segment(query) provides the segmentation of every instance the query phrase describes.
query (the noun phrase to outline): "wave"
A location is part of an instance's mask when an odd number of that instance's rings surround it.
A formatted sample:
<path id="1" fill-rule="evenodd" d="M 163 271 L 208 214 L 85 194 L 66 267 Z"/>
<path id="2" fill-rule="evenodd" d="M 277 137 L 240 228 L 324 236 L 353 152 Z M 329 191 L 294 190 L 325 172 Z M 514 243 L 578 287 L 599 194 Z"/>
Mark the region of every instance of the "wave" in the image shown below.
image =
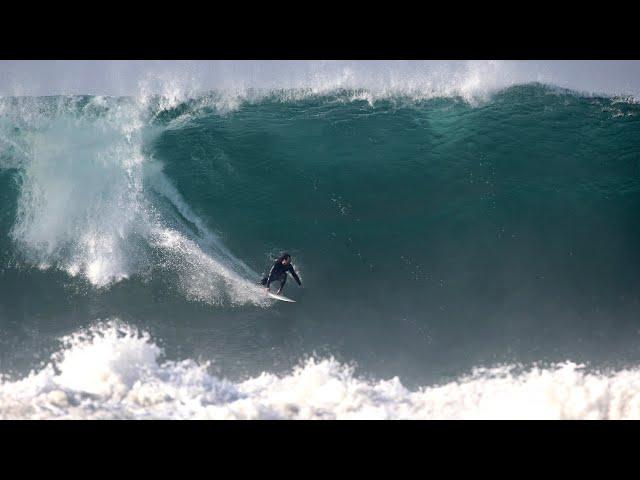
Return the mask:
<path id="1" fill-rule="evenodd" d="M 188 359 L 181 361 L 162 360 L 163 351 L 146 332 L 137 330 L 117 320 L 102 322 L 63 338 L 62 346 L 41 369 L 17 380 L 3 378 L 0 384 L 0 419 L 59 419 L 187 419 L 191 418 L 214 419 L 640 419 L 640 370 L 636 368 L 605 372 L 591 371 L 584 366 L 568 362 L 546 366 L 506 366 L 478 369 L 451 382 L 410 390 L 404 387 L 400 379 L 376 380 L 357 376 L 355 366 L 342 364 L 334 359 L 309 359 L 287 374 L 279 375 L 265 372 L 258 376 L 239 381 L 231 381 L 208 373 L 209 364 Z"/>
<path id="2" fill-rule="evenodd" d="M 637 365 L 638 251 L 639 230 L 635 218 L 640 207 L 638 104 L 632 101 L 569 92 L 539 84 L 519 85 L 493 93 L 486 101 L 471 103 L 460 96 L 427 98 L 396 95 L 392 89 L 369 102 L 369 90 L 348 90 L 346 83 L 337 90 L 246 91 L 230 101 L 224 92 L 194 94 L 168 84 L 166 94 L 124 98 L 84 96 L 0 99 L 0 274 L 5 345 L 31 338 L 39 345 L 94 318 L 123 318 L 154 333 L 188 356 L 216 355 L 228 375 L 286 368 L 309 352 L 318 351 L 353 360 L 381 379 L 399 372 L 405 384 L 423 385 L 470 370 L 473 366 L 571 360 L 599 365 Z M 306 289 L 286 285 L 297 303 L 286 306 L 268 303 L 255 284 L 259 270 L 283 249 L 291 252 Z M 32 358 L 9 348 L 0 350 L 0 361 L 24 372 Z M 47 319 L 51 334 L 42 333 L 41 319 Z M 557 367 L 541 369 L 557 377 Z"/>
<path id="3" fill-rule="evenodd" d="M 173 131 L 185 136 L 180 145 L 189 145 L 188 133 L 212 116 L 220 117 L 242 108 L 266 109 L 280 103 L 301 120 L 331 115 L 347 103 L 366 104 L 365 110 L 354 113 L 345 109 L 346 116 L 386 113 L 412 105 L 422 107 L 421 115 L 451 111 L 459 100 L 468 108 L 475 83 L 468 78 L 484 78 L 479 69 L 476 75 L 429 90 L 425 84 L 415 85 L 405 79 L 397 85 L 392 81 L 366 89 L 350 89 L 360 80 L 328 81 L 319 78 L 319 87 L 287 90 L 249 89 L 196 95 L 179 84 L 165 82 L 163 95 L 150 95 L 151 86 L 135 99 L 94 96 L 45 97 L 37 98 L 21 97 L 5 98 L 0 101 L 0 170 L 16 170 L 19 194 L 11 236 L 23 261 L 42 269 L 58 268 L 73 277 L 80 276 L 99 289 L 136 276 L 149 277 L 154 268 L 166 268 L 178 275 L 180 288 L 188 298 L 213 304 L 221 303 L 226 292 L 234 303 L 263 304 L 254 284 L 258 274 L 231 252 L 199 217 L 166 174 L 153 146 L 165 133 Z M 525 100 L 556 96 L 557 100 L 530 107 L 552 111 L 583 100 L 613 118 L 636 115 L 636 105 L 628 99 L 610 99 L 595 97 L 570 99 L 577 93 L 537 84 L 510 88 L 494 97 L 489 106 L 495 108 Z M 439 129 L 438 116 L 425 119 L 419 117 L 404 126 L 405 130 L 429 122 Z M 208 144 L 224 140 L 213 136 Z M 437 98 L 448 98 L 444 104 L 438 104 Z M 342 121 L 338 116 L 327 127 Z M 514 141 L 508 137 L 502 144 Z"/>

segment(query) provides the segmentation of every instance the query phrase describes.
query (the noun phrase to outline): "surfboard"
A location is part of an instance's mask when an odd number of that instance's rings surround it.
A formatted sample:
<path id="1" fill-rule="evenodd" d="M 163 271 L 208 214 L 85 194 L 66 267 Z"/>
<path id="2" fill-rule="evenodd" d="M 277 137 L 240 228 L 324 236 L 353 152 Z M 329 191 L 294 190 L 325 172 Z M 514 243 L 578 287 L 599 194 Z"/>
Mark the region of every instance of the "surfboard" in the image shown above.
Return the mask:
<path id="1" fill-rule="evenodd" d="M 288 298 L 284 296 L 278 295 L 270 292 L 266 293 L 272 298 L 283 301 L 288 302 L 296 303 L 296 301 Z"/>

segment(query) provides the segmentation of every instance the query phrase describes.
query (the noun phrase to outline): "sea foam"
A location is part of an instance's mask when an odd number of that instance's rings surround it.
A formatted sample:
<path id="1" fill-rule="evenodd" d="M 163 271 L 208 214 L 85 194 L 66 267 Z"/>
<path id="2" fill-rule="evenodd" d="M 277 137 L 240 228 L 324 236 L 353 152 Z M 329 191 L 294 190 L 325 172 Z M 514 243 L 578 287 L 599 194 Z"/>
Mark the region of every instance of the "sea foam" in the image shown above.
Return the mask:
<path id="1" fill-rule="evenodd" d="M 254 283 L 258 275 L 227 249 L 217 237 L 191 210 L 178 191 L 164 174 L 161 164 L 144 151 L 144 145 L 162 130 L 150 121 L 157 111 L 171 106 L 172 97 L 156 106 L 147 95 L 136 99 L 117 99 L 101 97 L 77 97 L 10 99 L 1 103 L 0 128 L 0 168 L 18 170 L 19 188 L 16 218 L 10 233 L 22 262 L 43 269 L 55 268 L 64 271 L 72 277 L 80 276 L 99 290 L 136 275 L 144 276 L 153 269 L 170 268 L 179 278 L 179 288 L 187 298 L 211 304 L 267 304 Z M 171 208 L 164 208 L 156 201 L 160 196 Z M 157 257 L 165 258 L 165 262 L 156 262 Z"/>
<path id="2" fill-rule="evenodd" d="M 146 332 L 139 331 L 117 320 L 110 320 L 63 338 L 62 347 L 45 366 L 21 379 L 4 378 L 0 384 L 0 418 L 59 419 L 107 419 L 111 418 L 208 419 L 640 419 L 640 370 L 636 368 L 607 372 L 591 372 L 583 365 L 567 362 L 544 367 L 534 366 L 525 367 L 507 366 L 479 369 L 448 383 L 408 390 L 398 377 L 385 380 L 365 379 L 358 375 L 353 365 L 344 365 L 332 358 L 309 359 L 286 374 L 265 373 L 239 381 L 231 381 L 208 373 L 209 364 L 192 360 L 174 361 L 164 359 L 162 350 Z"/>

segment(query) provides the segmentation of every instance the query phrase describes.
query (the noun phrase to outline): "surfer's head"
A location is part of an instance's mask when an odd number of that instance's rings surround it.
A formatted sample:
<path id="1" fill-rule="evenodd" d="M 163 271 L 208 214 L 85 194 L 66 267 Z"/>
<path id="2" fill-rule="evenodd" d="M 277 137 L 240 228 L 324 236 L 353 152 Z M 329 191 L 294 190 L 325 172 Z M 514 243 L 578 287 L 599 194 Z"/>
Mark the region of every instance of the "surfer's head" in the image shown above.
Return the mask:
<path id="1" fill-rule="evenodd" d="M 283 253 L 279 259 L 279 262 L 285 265 L 287 265 L 290 263 L 291 259 L 291 255 L 290 255 L 287 253 Z"/>

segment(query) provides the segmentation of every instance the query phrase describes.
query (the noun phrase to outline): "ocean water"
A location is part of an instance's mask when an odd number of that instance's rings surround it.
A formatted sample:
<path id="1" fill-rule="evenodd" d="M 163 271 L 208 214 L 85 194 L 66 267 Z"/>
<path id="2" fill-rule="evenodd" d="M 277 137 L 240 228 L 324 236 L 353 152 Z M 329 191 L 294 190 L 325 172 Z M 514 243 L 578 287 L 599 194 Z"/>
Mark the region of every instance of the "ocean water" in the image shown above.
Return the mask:
<path id="1" fill-rule="evenodd" d="M 186 95 L 3 97 L 0 104 L 0 418 L 640 418 L 640 153 L 640 107 L 635 99 L 575 92 L 547 84 L 524 82 L 475 96 L 463 90 L 421 92 L 348 88 L 212 91 Z M 257 282 L 283 250 L 291 253 L 304 287 L 289 279 L 284 292 L 298 303 L 277 303 L 265 297 Z"/>

